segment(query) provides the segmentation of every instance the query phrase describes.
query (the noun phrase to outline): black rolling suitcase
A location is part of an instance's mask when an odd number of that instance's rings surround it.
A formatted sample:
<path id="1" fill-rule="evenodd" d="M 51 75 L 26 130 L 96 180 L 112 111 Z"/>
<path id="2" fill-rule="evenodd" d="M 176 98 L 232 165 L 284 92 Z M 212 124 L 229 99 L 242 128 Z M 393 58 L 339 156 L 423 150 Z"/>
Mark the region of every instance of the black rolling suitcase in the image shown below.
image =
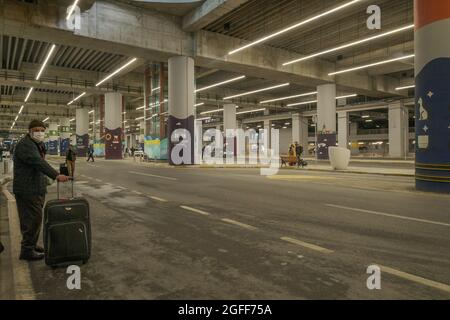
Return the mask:
<path id="1" fill-rule="evenodd" d="M 73 198 L 73 179 L 72 182 L 72 199 L 60 199 L 60 185 L 58 182 L 58 200 L 51 200 L 47 202 L 44 211 L 44 233 L 45 263 L 50 266 L 55 267 L 61 265 L 75 264 L 80 262 L 84 264 L 89 260 L 91 253 L 91 234 L 89 204 L 85 198 Z"/>
<path id="2" fill-rule="evenodd" d="M 60 174 L 63 175 L 69 176 L 69 171 L 66 163 L 61 163 L 60 166 Z"/>

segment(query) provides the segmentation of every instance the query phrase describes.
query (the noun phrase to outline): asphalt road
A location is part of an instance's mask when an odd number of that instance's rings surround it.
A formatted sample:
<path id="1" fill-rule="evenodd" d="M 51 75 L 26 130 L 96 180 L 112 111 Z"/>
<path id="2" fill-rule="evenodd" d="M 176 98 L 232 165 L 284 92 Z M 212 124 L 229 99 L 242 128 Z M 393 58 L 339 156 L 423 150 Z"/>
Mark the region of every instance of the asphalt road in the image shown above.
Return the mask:
<path id="1" fill-rule="evenodd" d="M 450 299 L 450 196 L 414 192 L 411 178 L 285 170 L 272 177 L 261 176 L 259 169 L 217 169 L 146 167 L 118 161 L 98 161 L 92 165 L 78 160 L 76 190 L 88 199 L 91 205 L 93 237 L 93 256 L 89 263 L 82 267 L 82 290 L 69 291 L 66 287 L 66 269 L 50 269 L 40 262 L 30 264 L 33 284 L 39 299 L 301 299 Z M 368 290 L 366 268 L 372 265 L 382 266 L 381 290 Z M 55 195 L 54 186 L 49 189 L 49 198 Z"/>

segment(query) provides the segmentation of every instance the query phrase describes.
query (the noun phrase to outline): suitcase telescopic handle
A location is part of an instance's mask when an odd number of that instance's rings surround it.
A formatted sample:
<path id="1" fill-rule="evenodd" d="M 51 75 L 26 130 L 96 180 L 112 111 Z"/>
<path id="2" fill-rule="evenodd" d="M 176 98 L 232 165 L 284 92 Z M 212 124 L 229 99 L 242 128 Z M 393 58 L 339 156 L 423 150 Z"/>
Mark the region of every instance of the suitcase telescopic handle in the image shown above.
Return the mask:
<path id="1" fill-rule="evenodd" d="M 70 176 L 69 181 L 71 181 L 72 198 L 74 198 L 74 179 L 75 178 L 71 177 Z M 60 200 L 61 200 L 60 197 L 60 183 L 61 182 L 57 181 L 57 199 Z"/>

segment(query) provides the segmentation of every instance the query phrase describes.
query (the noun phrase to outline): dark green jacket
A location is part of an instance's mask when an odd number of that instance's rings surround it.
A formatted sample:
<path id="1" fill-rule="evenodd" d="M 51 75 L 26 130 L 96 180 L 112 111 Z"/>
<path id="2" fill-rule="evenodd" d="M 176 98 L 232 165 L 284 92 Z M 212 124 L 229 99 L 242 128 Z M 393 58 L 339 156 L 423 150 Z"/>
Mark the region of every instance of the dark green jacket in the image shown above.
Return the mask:
<path id="1" fill-rule="evenodd" d="M 27 134 L 24 138 L 19 141 L 15 149 L 14 156 L 14 166 L 13 189 L 14 194 L 25 195 L 45 195 L 47 191 L 47 181 L 46 176 L 54 180 L 60 174 L 42 158 L 40 153 L 38 144 Z"/>

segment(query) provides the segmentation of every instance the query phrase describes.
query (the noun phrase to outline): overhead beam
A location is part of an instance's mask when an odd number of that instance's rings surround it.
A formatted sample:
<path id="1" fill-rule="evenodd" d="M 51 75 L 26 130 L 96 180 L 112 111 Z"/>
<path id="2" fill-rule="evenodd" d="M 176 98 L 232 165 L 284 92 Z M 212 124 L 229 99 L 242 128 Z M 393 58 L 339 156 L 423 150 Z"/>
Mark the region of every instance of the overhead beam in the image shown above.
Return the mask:
<path id="1" fill-rule="evenodd" d="M 230 12 L 249 1 L 250 0 L 206 0 L 201 6 L 195 9 L 186 15 L 183 19 L 183 30 L 190 32 L 194 32 L 202 29 L 220 18 Z"/>

